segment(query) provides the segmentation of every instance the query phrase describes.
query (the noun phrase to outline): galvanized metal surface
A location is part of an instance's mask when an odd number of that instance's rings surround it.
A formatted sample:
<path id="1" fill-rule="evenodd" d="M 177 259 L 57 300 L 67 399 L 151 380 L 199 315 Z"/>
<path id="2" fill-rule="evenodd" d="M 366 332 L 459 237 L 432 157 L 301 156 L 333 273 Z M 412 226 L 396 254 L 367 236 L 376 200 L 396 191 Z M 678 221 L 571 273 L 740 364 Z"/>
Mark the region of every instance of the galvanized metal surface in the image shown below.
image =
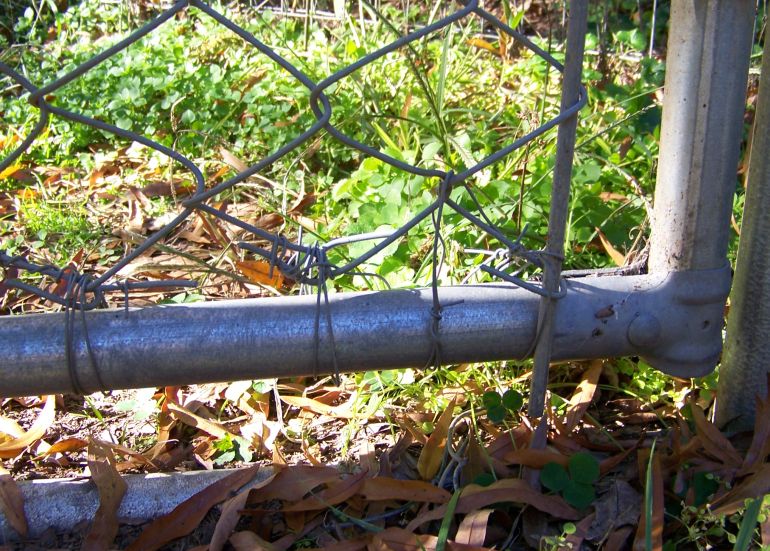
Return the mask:
<path id="1" fill-rule="evenodd" d="M 712 269 L 725 266 L 731 212 L 737 181 L 736 175 L 743 127 L 743 120 L 755 9 L 755 0 L 674 0 L 672 4 L 666 66 L 665 95 L 649 263 L 650 270 L 661 272 Z"/>
<path id="2" fill-rule="evenodd" d="M 724 357 L 720 368 L 716 415 L 717 423 L 731 430 L 749 430 L 753 428 L 756 411 L 755 396 L 763 397 L 768 393 L 767 378 L 770 373 L 770 240 L 770 129 L 770 56 L 767 47 L 763 61 L 753 140 L 739 247 L 727 326 L 727 334 Z"/>
<path id="3" fill-rule="evenodd" d="M 86 391 L 331 373 L 335 370 L 325 317 L 318 332 L 314 324 L 315 296 L 152 307 L 145 309 L 84 312 L 91 351 L 86 344 L 81 316 L 73 327 L 73 350 L 78 379 Z M 566 295 L 556 306 L 553 357 L 559 359 L 642 355 L 662 371 L 685 377 L 702 375 L 712 370 L 719 356 L 723 302 L 729 288 L 729 269 L 639 276 L 590 277 L 565 281 Z M 329 305 L 334 327 L 337 368 L 347 372 L 404 367 L 424 367 L 433 353 L 432 289 L 331 295 Z M 440 288 L 440 302 L 454 305 L 443 309 L 441 336 L 442 359 L 447 363 L 510 359 L 527 355 L 535 338 L 539 296 L 511 285 L 491 285 Z M 0 397 L 73 391 L 61 314 L 0 318 Z"/>
<path id="4" fill-rule="evenodd" d="M 554 170 L 548 230 L 548 239 L 544 261 L 544 288 L 551 293 L 541 300 L 538 324 L 540 331 L 534 353 L 534 364 L 528 408 L 529 415 L 536 418 L 543 416 L 554 332 L 554 326 L 550 321 L 554 314 L 557 300 L 554 296 L 559 292 L 566 229 L 569 212 L 570 190 L 578 118 L 576 114 L 559 126 L 557 141 L 557 152 Z M 569 111 L 571 105 L 579 103 L 582 89 L 581 83 L 588 12 L 588 0 L 571 0 L 569 8 L 567 43 L 564 77 L 562 83 L 561 112 Z"/>
<path id="5" fill-rule="evenodd" d="M 87 523 L 92 521 L 99 504 L 99 495 L 95 484 L 89 479 L 76 480 L 70 479 L 22 481 L 18 483 L 23 497 L 30 538 L 38 538 L 49 530 L 60 533 L 71 533 L 79 527 L 87 530 Z M 234 469 L 225 470 L 163 473 L 122 476 L 128 486 L 117 513 L 119 521 L 132 524 L 147 522 L 170 512 L 178 505 L 212 484 L 233 473 Z M 13 529 L 0 508 L 0 545 L 19 542 L 21 538 Z M 249 487 L 268 478 L 274 471 L 267 467 L 257 471 L 254 480 L 243 487 L 241 491 L 248 491 Z"/>

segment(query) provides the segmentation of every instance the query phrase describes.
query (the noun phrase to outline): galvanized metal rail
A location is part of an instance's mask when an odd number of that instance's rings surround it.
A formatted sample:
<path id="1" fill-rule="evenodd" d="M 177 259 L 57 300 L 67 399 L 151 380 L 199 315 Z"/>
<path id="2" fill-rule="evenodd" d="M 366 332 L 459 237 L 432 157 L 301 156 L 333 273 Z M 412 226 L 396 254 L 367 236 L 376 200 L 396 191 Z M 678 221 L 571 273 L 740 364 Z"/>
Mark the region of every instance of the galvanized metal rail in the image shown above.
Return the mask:
<path id="1" fill-rule="evenodd" d="M 432 289 L 334 294 L 329 302 L 334 328 L 334 344 L 329 338 L 324 317 L 319 332 L 315 326 L 316 298 L 308 296 L 241 300 L 123 310 L 98 310 L 83 313 L 87 323 L 75 322 L 73 335 L 76 376 L 85 391 L 320 374 L 404 367 L 423 367 L 430 361 L 434 343 L 431 328 Z M 635 276 L 594 277 L 565 280 L 565 296 L 558 303 L 554 319 L 553 357 L 559 359 L 642 355 L 660 369 L 683 378 L 711 372 L 721 351 L 721 324 L 724 299 L 729 289 L 730 273 L 728 269 Z M 442 359 L 447 363 L 500 360 L 523 357 L 529 352 L 537 328 L 539 296 L 513 286 L 503 284 L 439 288 L 440 303 L 453 305 L 442 312 L 441 335 Z M 0 396 L 74 392 L 63 332 L 64 314 L 42 314 L 0 319 L 0 349 L 6 351 L 0 359 Z"/>

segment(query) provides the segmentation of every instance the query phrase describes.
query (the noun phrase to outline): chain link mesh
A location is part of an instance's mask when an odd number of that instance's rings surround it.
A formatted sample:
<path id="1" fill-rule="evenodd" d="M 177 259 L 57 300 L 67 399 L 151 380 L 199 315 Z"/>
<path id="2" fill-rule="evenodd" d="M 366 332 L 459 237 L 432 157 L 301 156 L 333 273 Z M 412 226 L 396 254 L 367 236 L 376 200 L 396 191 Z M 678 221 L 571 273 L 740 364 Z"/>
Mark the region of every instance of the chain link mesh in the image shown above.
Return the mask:
<path id="1" fill-rule="evenodd" d="M 32 131 L 13 152 L 0 162 L 0 172 L 14 163 L 44 131 L 52 117 L 61 117 L 143 145 L 181 164 L 193 176 L 196 191 L 182 202 L 183 210 L 162 228 L 151 235 L 98 277 L 69 268 L 35 264 L 22 257 L 0 250 L 0 262 L 6 271 L 5 286 L 31 293 L 69 309 L 88 310 L 103 305 L 105 292 L 121 291 L 127 294 L 132 290 L 165 287 L 195 286 L 194 282 L 173 280 L 153 281 L 122 281 L 119 272 L 186 222 L 198 210 L 242 229 L 252 238 L 268 245 L 260 246 L 243 239 L 238 244 L 241 249 L 269 261 L 270 271 L 277 269 L 295 282 L 318 287 L 319 301 L 327 295 L 326 283 L 344 274 L 359 274 L 363 263 L 406 236 L 410 230 L 425 220 L 432 220 L 435 232 L 433 251 L 433 286 L 436 291 L 442 213 L 446 207 L 453 210 L 498 243 L 498 250 L 476 269 L 545 297 L 560 298 L 564 291 L 549 292 L 538 282 L 520 277 L 525 267 L 543 268 L 545 251 L 527 249 L 520 238 L 511 239 L 487 217 L 470 184 L 479 173 L 576 114 L 586 102 L 585 89 L 575 104 L 474 165 L 457 172 L 426 168 L 397 159 L 350 136 L 332 122 L 333 107 L 328 95 L 331 88 L 356 71 L 431 34 L 474 16 L 543 59 L 560 73 L 564 68 L 554 57 L 480 6 L 478 0 L 461 3 L 454 13 L 405 35 L 323 79 L 316 82 L 245 29 L 199 0 L 180 0 L 122 40 L 57 79 L 38 87 L 7 64 L 0 61 L 0 71 L 28 92 L 28 103 L 39 110 L 39 119 Z M 287 144 L 222 183 L 209 187 L 201 169 L 189 158 L 149 137 L 52 104 L 47 98 L 71 82 L 151 33 L 189 7 L 195 7 L 240 37 L 285 70 L 305 88 L 315 122 Z M 321 133 L 326 133 L 347 146 L 406 173 L 435 179 L 440 182 L 435 200 L 395 231 L 367 233 L 309 245 L 266 230 L 221 210 L 211 203 L 217 196 L 263 171 Z M 344 263 L 331 263 L 328 254 L 333 248 L 358 241 L 370 241 L 374 243 L 366 252 Z M 65 296 L 22 282 L 14 276 L 20 272 L 41 274 L 66 287 Z M 476 206 L 475 212 L 468 210 L 449 194 L 459 188 Z M 434 319 L 439 320 L 441 306 L 435 298 Z"/>

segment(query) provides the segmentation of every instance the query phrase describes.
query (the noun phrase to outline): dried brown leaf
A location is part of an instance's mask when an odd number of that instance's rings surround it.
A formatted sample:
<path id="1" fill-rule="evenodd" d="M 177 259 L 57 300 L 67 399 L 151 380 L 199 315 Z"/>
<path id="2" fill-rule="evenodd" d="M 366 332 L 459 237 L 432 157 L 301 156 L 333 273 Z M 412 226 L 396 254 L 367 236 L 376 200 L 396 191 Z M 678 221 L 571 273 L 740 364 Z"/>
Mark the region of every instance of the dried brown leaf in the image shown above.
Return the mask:
<path id="1" fill-rule="evenodd" d="M 571 398 L 568 404 L 566 418 L 564 423 L 566 433 L 571 433 L 582 419 L 594 397 L 599 379 L 603 370 L 603 360 L 594 360 L 583 374 L 581 380 Z"/>
<path id="2" fill-rule="evenodd" d="M 249 281 L 258 285 L 268 285 L 277 289 L 283 287 L 284 280 L 283 275 L 280 270 L 265 260 L 237 260 L 235 265 L 242 274 L 247 277 Z"/>
<path id="3" fill-rule="evenodd" d="M 371 551 L 436 551 L 438 544 L 438 537 L 430 535 L 417 535 L 408 530 L 392 527 L 373 535 L 371 542 L 367 548 Z M 485 551 L 487 548 L 460 544 L 453 541 L 447 541 L 445 549 L 448 551 Z"/>
<path id="4" fill-rule="evenodd" d="M 714 501 L 711 505 L 713 513 L 717 515 L 728 514 L 732 514 L 745 505 L 745 500 L 759 498 L 770 493 L 770 464 L 766 463 L 754 473 L 750 475 L 734 487 L 731 491 Z"/>
<path id="5" fill-rule="evenodd" d="M 603 232 L 598 228 L 598 227 L 595 228 L 603 248 L 612 261 L 618 266 L 624 266 L 626 259 L 625 255 L 616 249 L 609 240 Z"/>
<path id="6" fill-rule="evenodd" d="M 42 453 L 34 458 L 36 460 L 58 453 L 64 453 L 78 451 L 82 450 L 88 446 L 88 441 L 78 438 L 73 437 L 60 440 L 55 443 Z"/>
<path id="7" fill-rule="evenodd" d="M 0 442 L 0 458 L 15 458 L 43 437 L 54 421 L 55 415 L 55 400 L 54 396 L 47 396 L 45 402 L 43 409 L 38 417 L 28 431 L 5 442 Z"/>
<path id="8" fill-rule="evenodd" d="M 609 472 L 624 461 L 629 455 L 639 447 L 644 440 L 642 436 L 634 445 L 619 453 L 605 459 L 600 462 L 600 473 L 603 475 Z"/>
<path id="9" fill-rule="evenodd" d="M 763 399 L 756 398 L 755 426 L 751 444 L 745 456 L 740 470 L 738 474 L 739 476 L 747 474 L 760 464 L 770 452 L 770 397 Z"/>
<path id="10" fill-rule="evenodd" d="M 184 196 L 190 195 L 195 192 L 195 186 L 192 182 L 181 180 L 174 180 L 173 182 L 169 181 L 158 181 L 150 183 L 143 187 L 140 191 L 147 197 L 153 197 Z"/>
<path id="11" fill-rule="evenodd" d="M 629 537 L 633 532 L 633 527 L 627 526 L 614 531 L 607 539 L 604 546 L 604 551 L 623 551 L 627 549 L 626 543 Z"/>
<path id="12" fill-rule="evenodd" d="M 602 201 L 606 202 L 615 201 L 619 201 L 624 203 L 628 203 L 630 199 L 626 195 L 618 193 L 612 192 L 602 192 L 597 195 Z"/>
<path id="13" fill-rule="evenodd" d="M 303 194 L 294 202 L 289 210 L 290 213 L 295 214 L 301 214 L 308 207 L 314 204 L 318 199 L 317 195 L 311 193 L 309 194 Z"/>
<path id="14" fill-rule="evenodd" d="M 496 55 L 501 56 L 500 49 L 496 47 L 487 41 L 481 38 L 471 38 L 466 41 L 467 44 L 476 48 L 485 50 L 490 52 Z"/>
<path id="15" fill-rule="evenodd" d="M 173 402 L 168 402 L 167 405 L 169 412 L 180 421 L 190 426 L 198 428 L 204 432 L 220 439 L 227 438 L 235 438 L 235 435 L 228 431 L 219 424 L 204 418 L 193 413 L 186 408 Z"/>
<path id="16" fill-rule="evenodd" d="M 90 440 L 88 448 L 88 463 L 91 477 L 97 488 L 99 495 L 99 506 L 88 534 L 85 539 L 82 549 L 88 551 L 97 551 L 109 549 L 118 531 L 118 510 L 124 495 L 127 489 L 127 485 L 118 472 L 116 466 L 116 461 L 111 448 L 96 440 Z"/>
<path id="17" fill-rule="evenodd" d="M 209 551 L 221 551 L 229 538 L 230 538 L 241 517 L 241 512 L 246 505 L 250 492 L 269 485 L 275 478 L 279 471 L 275 470 L 272 475 L 264 480 L 252 483 L 243 487 L 236 496 L 227 501 L 222 507 L 222 511 L 220 517 L 217 522 L 209 547 Z"/>
<path id="18" fill-rule="evenodd" d="M 285 221 L 283 216 L 277 213 L 270 213 L 261 216 L 254 221 L 253 225 L 259 228 L 267 230 L 271 230 L 278 227 L 282 225 Z"/>
<path id="19" fill-rule="evenodd" d="M 242 100 L 246 93 L 254 87 L 258 83 L 264 79 L 268 72 L 266 68 L 262 68 L 249 76 L 240 91 L 240 97 Z M 232 87 L 235 89 L 235 86 Z"/>
<path id="20" fill-rule="evenodd" d="M 422 451 L 418 460 L 417 467 L 419 473 L 423 480 L 430 480 L 436 475 L 442 463 L 444 450 L 446 446 L 449 426 L 454 416 L 454 408 L 457 400 L 452 399 L 447 407 L 439 418 Z"/>
<path id="21" fill-rule="evenodd" d="M 484 545 L 490 516 L 495 511 L 491 509 L 483 509 L 474 511 L 465 516 L 460 525 L 455 536 L 456 543 L 480 547 Z"/>
<path id="22" fill-rule="evenodd" d="M 356 417 L 356 413 L 352 410 L 356 400 L 356 395 L 354 392 L 347 401 L 337 406 L 331 406 L 314 399 L 301 396 L 281 396 L 281 400 L 286 404 L 297 407 L 322 415 L 343 419 L 351 419 Z"/>
<path id="23" fill-rule="evenodd" d="M 507 463 L 521 465 L 536 469 L 541 469 L 547 464 L 553 462 L 561 465 L 566 468 L 569 461 L 569 457 L 556 451 L 549 449 L 534 449 L 524 448 L 522 449 L 514 450 L 506 454 L 504 459 Z"/>
<path id="24" fill-rule="evenodd" d="M 409 435 L 410 439 L 411 439 L 410 444 L 413 442 L 424 445 L 427 442 L 428 438 L 418 427 L 413 420 L 406 416 L 396 417 L 396 422 L 400 427 L 402 435 Z M 399 451 L 405 451 L 404 449 Z"/>
<path id="25" fill-rule="evenodd" d="M 233 534 L 229 539 L 230 543 L 236 551 L 280 551 L 275 546 L 259 537 L 254 532 L 248 531 L 242 531 Z"/>
<path id="26" fill-rule="evenodd" d="M 6 473 L 0 473 L 0 509 L 11 526 L 21 537 L 26 537 L 28 532 L 28 523 L 25 514 L 23 496 L 20 489 L 12 477 Z"/>
<path id="27" fill-rule="evenodd" d="M 297 465 L 289 468 L 285 468 L 280 471 L 271 484 L 253 493 L 252 497 L 255 503 L 277 499 L 288 501 L 298 501 L 320 485 L 327 484 L 340 479 L 340 472 L 332 467 L 315 467 L 304 465 Z"/>
<path id="28" fill-rule="evenodd" d="M 128 548 L 129 551 L 154 551 L 174 539 L 185 536 L 197 527 L 203 518 L 212 507 L 230 496 L 232 492 L 237 490 L 253 479 L 259 467 L 257 464 L 248 468 L 239 470 L 218 481 L 194 495 L 167 514 L 151 523 Z"/>
<path id="29" fill-rule="evenodd" d="M 707 452 L 729 467 L 739 468 L 743 461 L 741 457 L 734 448 L 731 443 L 721 432 L 718 427 L 706 419 L 703 409 L 695 403 L 691 403 L 691 410 L 697 433 L 700 437 L 703 445 Z"/>
<path id="30" fill-rule="evenodd" d="M 223 147 L 219 147 L 219 152 L 221 157 L 224 162 L 238 172 L 243 172 L 248 169 L 248 165 L 227 149 Z"/>
<path id="31" fill-rule="evenodd" d="M 325 509 L 331 505 L 333 506 L 346 501 L 359 492 L 368 473 L 367 471 L 360 471 L 360 472 L 350 476 L 342 480 L 329 484 L 327 488 L 317 493 L 313 493 L 306 498 L 296 503 L 286 506 L 283 510 L 287 512 L 316 511 Z"/>
<path id="32" fill-rule="evenodd" d="M 427 482 L 414 480 L 403 480 L 384 477 L 376 477 L 365 480 L 359 494 L 368 501 L 399 500 L 442 504 L 448 502 L 451 497 L 450 493 Z"/>
<path id="33" fill-rule="evenodd" d="M 495 503 L 513 502 L 529 505 L 536 509 L 547 513 L 556 518 L 567 520 L 574 520 L 580 518 L 580 513 L 565 502 L 560 496 L 552 495 L 545 495 L 536 490 L 525 481 L 521 479 L 502 479 L 486 487 L 471 484 L 465 487 L 455 509 L 456 514 L 464 514 L 487 507 Z M 407 526 L 407 530 L 414 531 L 424 523 L 435 520 L 442 519 L 446 513 L 447 505 L 443 505 L 420 515 Z"/>
<path id="34" fill-rule="evenodd" d="M 497 459 L 501 459 L 512 450 L 525 447 L 529 441 L 532 433 L 531 428 L 523 422 L 506 432 L 500 434 L 486 447 L 486 451 L 489 456 Z"/>
<path id="35" fill-rule="evenodd" d="M 587 536 L 589 540 L 594 541 L 602 540 L 619 527 L 637 525 L 643 501 L 639 493 L 627 482 L 620 478 L 616 478 L 611 481 L 611 486 L 597 498 L 593 504 L 596 517 L 589 530 Z"/>

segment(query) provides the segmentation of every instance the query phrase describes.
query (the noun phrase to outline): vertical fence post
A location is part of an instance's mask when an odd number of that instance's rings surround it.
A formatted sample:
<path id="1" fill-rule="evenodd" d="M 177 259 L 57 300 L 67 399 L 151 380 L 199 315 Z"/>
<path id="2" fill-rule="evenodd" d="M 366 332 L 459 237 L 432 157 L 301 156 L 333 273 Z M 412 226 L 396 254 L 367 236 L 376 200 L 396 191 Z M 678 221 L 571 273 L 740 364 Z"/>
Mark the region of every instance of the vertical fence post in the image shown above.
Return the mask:
<path id="1" fill-rule="evenodd" d="M 755 8 L 754 0 L 673 0 L 670 17 L 661 141 L 654 206 L 649 267 L 651 272 L 668 272 L 718 269 L 725 266 L 740 149 Z"/>
<path id="2" fill-rule="evenodd" d="M 561 257 L 563 257 L 568 211 L 570 188 L 578 115 L 576 114 L 558 126 L 557 151 L 553 178 L 551 208 L 549 216 L 547 254 L 545 258 L 544 285 L 545 290 L 555 294 L 559 289 L 561 274 Z M 582 72 L 588 12 L 588 0 L 571 0 L 570 5 L 564 75 L 562 85 L 561 110 L 565 111 L 580 99 Z M 540 307 L 539 322 L 542 326 L 534 353 L 534 366 L 528 411 L 530 416 L 538 418 L 543 415 L 549 365 L 551 359 L 555 308 L 555 299 L 544 297 Z"/>
<path id="3" fill-rule="evenodd" d="M 718 424 L 732 430 L 746 430 L 752 428 L 755 416 L 755 395 L 764 396 L 767 392 L 767 377 L 770 372 L 770 241 L 770 155 L 770 49 L 765 48 L 763 60 L 745 204 L 740 243 L 731 298 L 731 306 L 727 327 L 727 335 L 718 388 L 716 415 Z"/>

